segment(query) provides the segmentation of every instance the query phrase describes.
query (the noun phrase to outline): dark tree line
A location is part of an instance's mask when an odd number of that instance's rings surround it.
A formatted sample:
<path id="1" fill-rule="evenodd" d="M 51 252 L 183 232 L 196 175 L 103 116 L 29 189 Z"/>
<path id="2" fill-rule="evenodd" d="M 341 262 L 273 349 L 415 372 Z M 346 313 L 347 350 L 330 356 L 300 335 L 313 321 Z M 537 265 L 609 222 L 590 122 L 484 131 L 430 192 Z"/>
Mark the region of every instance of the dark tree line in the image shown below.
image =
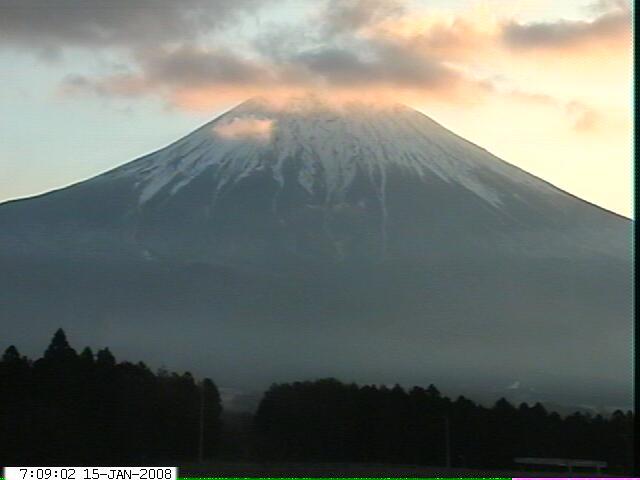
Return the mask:
<path id="1" fill-rule="evenodd" d="M 447 460 L 447 427 L 449 431 L 451 464 L 455 467 L 484 468 L 514 468 L 513 457 L 540 457 L 603 460 L 608 462 L 612 471 L 628 471 L 631 467 L 633 414 L 617 411 L 608 418 L 577 413 L 564 417 L 549 412 L 540 404 L 514 406 L 504 399 L 498 400 L 492 408 L 483 407 L 461 396 L 454 401 L 441 395 L 433 385 L 426 389 L 415 387 L 407 392 L 399 386 L 392 388 L 346 384 L 333 379 L 273 385 L 265 394 L 254 417 L 254 426 L 258 439 L 255 452 L 264 459 L 300 461 L 334 461 L 444 465 Z"/>
<path id="2" fill-rule="evenodd" d="M 393 388 L 344 384 L 334 379 L 273 385 L 264 395 L 248 429 L 235 431 L 230 424 L 222 435 L 220 395 L 214 383 L 205 378 L 200 387 L 189 373 L 181 375 L 161 371 L 154 373 L 142 363 L 118 362 L 106 347 L 95 354 L 87 347 L 79 355 L 69 344 L 62 329 L 57 331 L 42 358 L 32 361 L 21 355 L 13 345 L 7 349 L 0 360 L 0 458 L 5 465 L 70 465 L 175 463 L 192 462 L 198 457 L 201 410 L 204 429 L 204 458 L 236 456 L 245 460 L 388 463 L 444 465 L 449 461 L 453 467 L 484 468 L 513 468 L 513 457 L 544 457 L 607 460 L 611 472 L 628 472 L 632 467 L 633 413 L 617 411 L 608 417 L 577 413 L 564 417 L 547 411 L 541 404 L 513 406 L 503 398 L 488 409 L 461 396 L 452 402 L 431 385 L 426 389 L 417 386 L 407 391 L 397 385 Z"/>
<path id="3" fill-rule="evenodd" d="M 78 354 L 69 344 L 62 330 L 58 330 L 42 358 L 32 361 L 21 355 L 14 346 L 7 348 L 0 362 L 0 457 L 5 465 L 80 464 L 142 464 L 158 460 L 193 461 L 198 455 L 201 404 L 203 400 L 204 456 L 211 457 L 219 439 L 221 404 L 217 388 L 211 380 L 205 379 L 200 387 L 189 373 L 181 375 L 161 371 L 154 373 L 142 363 L 117 362 L 107 347 L 94 354 L 88 347 Z"/>

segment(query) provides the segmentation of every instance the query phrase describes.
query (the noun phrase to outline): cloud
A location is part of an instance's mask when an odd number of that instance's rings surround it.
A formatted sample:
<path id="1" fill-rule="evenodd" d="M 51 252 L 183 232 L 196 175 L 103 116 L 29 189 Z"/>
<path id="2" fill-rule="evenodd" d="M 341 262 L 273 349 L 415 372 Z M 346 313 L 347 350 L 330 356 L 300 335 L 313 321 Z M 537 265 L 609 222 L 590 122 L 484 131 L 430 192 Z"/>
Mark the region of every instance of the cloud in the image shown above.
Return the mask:
<path id="1" fill-rule="evenodd" d="M 259 81 L 270 83 L 272 74 L 268 67 L 262 65 L 258 62 L 245 59 L 236 52 L 222 51 L 218 49 L 208 50 L 190 47 L 181 47 L 171 51 L 161 51 L 153 50 L 148 53 L 142 53 L 137 56 L 139 65 L 144 73 L 144 77 L 151 83 L 159 83 L 178 86 L 185 85 L 196 87 L 204 85 L 229 84 L 244 84 Z"/>
<path id="2" fill-rule="evenodd" d="M 323 79 L 327 84 L 339 86 L 350 86 L 395 85 L 399 87 L 426 89 L 443 88 L 461 79 L 460 74 L 434 59 L 401 45 L 379 39 L 368 41 L 368 58 L 348 49 L 331 47 L 299 53 L 291 59 L 307 68 L 310 72 Z"/>
<path id="3" fill-rule="evenodd" d="M 325 27 L 325 33 L 334 34 L 349 33 L 368 26 L 379 23 L 388 19 L 401 17 L 406 14 L 407 10 L 405 3 L 398 0 L 330 0 L 326 5 L 322 14 L 322 23 Z"/>
<path id="4" fill-rule="evenodd" d="M 271 137 L 272 131 L 274 127 L 274 120 L 270 119 L 262 119 L 251 117 L 235 118 L 231 122 L 218 124 L 212 129 L 214 133 L 224 139 L 237 140 L 252 140 L 260 142 L 267 142 Z"/>
<path id="5" fill-rule="evenodd" d="M 368 89 L 407 89 L 426 92 L 452 93 L 465 82 L 474 84 L 475 80 L 466 79 L 462 73 L 427 55 L 423 52 L 388 38 L 353 39 L 349 46 L 322 42 L 319 47 L 300 48 L 292 42 L 287 49 L 281 48 L 277 55 L 242 55 L 239 50 L 218 48 L 212 49 L 186 46 L 170 49 L 140 49 L 134 53 L 135 67 L 128 73 L 100 76 L 72 75 L 65 78 L 61 90 L 65 94 L 88 93 L 129 97 L 138 94 L 160 94 L 177 104 L 185 105 L 184 98 L 203 98 L 206 91 L 221 93 L 235 91 L 268 90 L 270 94 L 298 89 L 327 89 L 340 90 L 343 95 L 348 90 L 360 93 Z"/>
<path id="6" fill-rule="evenodd" d="M 187 89 L 197 90 L 204 88 L 232 86 L 240 87 L 261 82 L 264 86 L 275 81 L 272 70 L 267 66 L 241 57 L 234 53 L 216 49 L 209 50 L 193 47 L 182 46 L 175 49 L 142 49 L 135 53 L 135 68 L 128 71 L 107 75 L 69 75 L 63 79 L 60 92 L 64 94 L 95 94 L 101 96 L 130 97 L 139 95 L 160 94 L 170 97 L 172 92 L 178 92 Z"/>
<path id="7" fill-rule="evenodd" d="M 543 106 L 568 114 L 577 130 L 586 131 L 599 123 L 594 109 L 566 107 L 568 101 L 543 92 L 533 92 L 508 78 L 508 69 L 502 72 L 504 65 L 533 65 L 522 52 L 535 47 L 552 50 L 561 46 L 586 44 L 587 40 L 615 36 L 617 32 L 628 31 L 629 6 L 621 0 L 601 0 L 590 7 L 593 20 L 520 24 L 514 20 L 505 21 L 488 9 L 461 10 L 456 13 L 420 8 L 406 0 L 329 0 L 305 3 L 306 15 L 291 23 L 267 23 L 248 28 L 241 16 L 274 0 L 239 0 L 235 2 L 215 2 L 208 0 L 139 0 L 135 3 L 128 0 L 1 0 L 0 35 L 14 45 L 59 48 L 71 47 L 125 52 L 117 58 L 127 67 L 72 73 L 63 78 L 59 91 L 66 95 L 92 95 L 130 99 L 152 95 L 163 99 L 168 105 L 186 109 L 211 109 L 256 95 L 287 96 L 309 90 L 325 92 L 337 98 L 395 99 L 406 103 L 432 101 L 472 105 L 496 99 Z M 242 24 L 248 30 L 240 36 Z"/>
<path id="8" fill-rule="evenodd" d="M 305 24 L 293 29 L 280 29 L 278 34 L 269 38 L 257 34 L 254 42 L 234 42 L 234 38 L 207 38 L 207 34 L 215 28 L 233 25 L 239 14 L 263 5 L 268 0 L 241 0 L 234 2 L 212 2 L 208 0 L 186 0 L 179 2 L 168 0 L 115 0 L 108 3 L 96 0 L 1 0 L 0 28 L 3 44 L 58 52 L 68 47 L 103 50 L 114 49 L 124 50 L 129 68 L 108 73 L 76 73 L 65 76 L 58 90 L 65 94 L 92 94 L 102 96 L 133 97 L 137 95 L 160 95 L 170 102 L 182 104 L 185 98 L 203 98 L 203 92 L 218 89 L 225 92 L 273 89 L 281 90 L 331 88 L 358 91 L 376 88 L 397 88 L 427 91 L 453 91 L 466 81 L 461 74 L 427 52 L 391 35 L 370 33 L 373 26 L 408 15 L 405 0 L 328 0 Z"/>
<path id="9" fill-rule="evenodd" d="M 124 47 L 130 49 L 144 46 L 148 47 L 171 42 L 182 42 L 196 38 L 203 33 L 233 20 L 238 13 L 255 10 L 265 0 L 236 0 L 232 2 L 201 0 L 108 0 L 0 0 L 0 45 L 33 48 L 49 51 L 73 47 L 89 48 L 104 47 Z"/>
<path id="10" fill-rule="evenodd" d="M 505 92 L 512 98 L 522 101 L 534 103 L 539 105 L 558 106 L 561 102 L 556 98 L 550 95 L 546 94 L 539 93 L 520 90 L 510 90 Z"/>
<path id="11" fill-rule="evenodd" d="M 631 25 L 631 12 L 623 2 L 606 2 L 606 5 L 600 2 L 599 9 L 615 7 L 601 14 L 593 20 L 561 20 L 554 22 L 544 22 L 521 24 L 513 21 L 505 24 L 502 37 L 506 45 L 518 49 L 561 49 L 597 43 L 601 44 L 608 44 L 621 41 L 626 42 L 630 41 Z"/>
<path id="12" fill-rule="evenodd" d="M 65 95 L 95 95 L 101 97 L 116 97 L 133 98 L 149 94 L 149 89 L 143 80 L 131 74 L 119 74 L 106 77 L 94 77 L 78 74 L 70 74 L 63 79 L 58 89 L 58 93 Z"/>
<path id="13" fill-rule="evenodd" d="M 586 6 L 585 9 L 596 14 L 600 14 L 609 12 L 617 10 L 623 10 L 630 11 L 631 6 L 629 0 L 598 0 Z"/>
<path id="14" fill-rule="evenodd" d="M 572 101 L 566 104 L 566 111 L 572 120 L 573 124 L 573 130 L 579 133 L 591 133 L 599 128 L 601 120 L 601 115 L 596 110 L 581 102 L 576 101 Z"/>

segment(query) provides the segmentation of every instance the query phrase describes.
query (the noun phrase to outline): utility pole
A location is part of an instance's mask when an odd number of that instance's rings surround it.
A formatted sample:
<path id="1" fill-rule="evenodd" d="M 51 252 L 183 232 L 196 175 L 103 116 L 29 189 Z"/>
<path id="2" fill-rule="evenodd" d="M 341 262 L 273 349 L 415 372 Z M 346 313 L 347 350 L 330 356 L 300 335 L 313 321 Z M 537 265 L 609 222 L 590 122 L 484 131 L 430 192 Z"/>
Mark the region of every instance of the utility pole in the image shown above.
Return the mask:
<path id="1" fill-rule="evenodd" d="M 198 453 L 198 462 L 203 463 L 204 434 L 204 382 L 201 382 L 199 386 L 200 392 L 200 401 L 199 424 L 199 430 Z"/>
<path id="2" fill-rule="evenodd" d="M 634 463 L 633 446 L 631 440 L 631 434 L 624 433 L 620 435 L 624 439 L 625 447 L 625 472 L 633 472 L 634 468 Z"/>
<path id="3" fill-rule="evenodd" d="M 443 420 L 444 432 L 445 454 L 445 462 L 446 468 L 451 468 L 451 440 L 450 427 L 449 416 L 446 414 L 436 414 L 427 416 L 433 420 Z"/>
<path id="4" fill-rule="evenodd" d="M 446 467 L 451 469 L 451 456 L 450 433 L 450 427 L 449 418 L 446 414 L 443 418 L 444 419 L 445 431 L 446 454 Z"/>

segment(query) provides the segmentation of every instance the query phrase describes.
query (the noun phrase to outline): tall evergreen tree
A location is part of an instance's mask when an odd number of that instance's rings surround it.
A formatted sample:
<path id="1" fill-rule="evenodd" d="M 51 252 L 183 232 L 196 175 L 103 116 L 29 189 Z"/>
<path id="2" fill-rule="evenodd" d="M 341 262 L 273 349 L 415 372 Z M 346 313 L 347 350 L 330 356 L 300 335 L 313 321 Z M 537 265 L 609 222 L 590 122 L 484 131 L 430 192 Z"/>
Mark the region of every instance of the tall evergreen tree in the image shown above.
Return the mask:
<path id="1" fill-rule="evenodd" d="M 96 355 L 96 364 L 100 366 L 109 368 L 114 366 L 116 362 L 115 358 L 108 347 L 107 347 L 98 351 Z"/>
<path id="2" fill-rule="evenodd" d="M 94 355 L 90 347 L 85 347 L 82 351 L 79 357 L 84 364 L 90 365 L 94 363 Z"/>
<path id="3" fill-rule="evenodd" d="M 73 359 L 77 356 L 76 352 L 69 344 L 67 340 L 66 335 L 62 328 L 59 328 L 55 333 L 49 345 L 44 354 L 44 360 L 63 361 Z"/>
<path id="4" fill-rule="evenodd" d="M 14 363 L 20 361 L 20 355 L 17 349 L 14 345 L 10 345 L 5 351 L 2 357 L 2 361 L 8 364 Z"/>

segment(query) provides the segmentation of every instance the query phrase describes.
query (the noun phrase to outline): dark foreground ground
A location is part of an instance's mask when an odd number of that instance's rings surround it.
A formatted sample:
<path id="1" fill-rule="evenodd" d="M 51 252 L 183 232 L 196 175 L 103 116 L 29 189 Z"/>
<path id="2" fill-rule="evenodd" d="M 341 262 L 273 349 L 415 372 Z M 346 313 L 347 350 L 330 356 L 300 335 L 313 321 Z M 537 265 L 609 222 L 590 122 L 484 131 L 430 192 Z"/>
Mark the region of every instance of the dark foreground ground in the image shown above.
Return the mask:
<path id="1" fill-rule="evenodd" d="M 555 471 L 491 470 L 478 470 L 407 465 L 364 464 L 352 463 L 225 463 L 186 464 L 179 468 L 179 477 L 354 477 L 500 477 L 504 478 L 523 477 L 613 477 L 617 474 L 609 473 L 581 472 Z"/>

